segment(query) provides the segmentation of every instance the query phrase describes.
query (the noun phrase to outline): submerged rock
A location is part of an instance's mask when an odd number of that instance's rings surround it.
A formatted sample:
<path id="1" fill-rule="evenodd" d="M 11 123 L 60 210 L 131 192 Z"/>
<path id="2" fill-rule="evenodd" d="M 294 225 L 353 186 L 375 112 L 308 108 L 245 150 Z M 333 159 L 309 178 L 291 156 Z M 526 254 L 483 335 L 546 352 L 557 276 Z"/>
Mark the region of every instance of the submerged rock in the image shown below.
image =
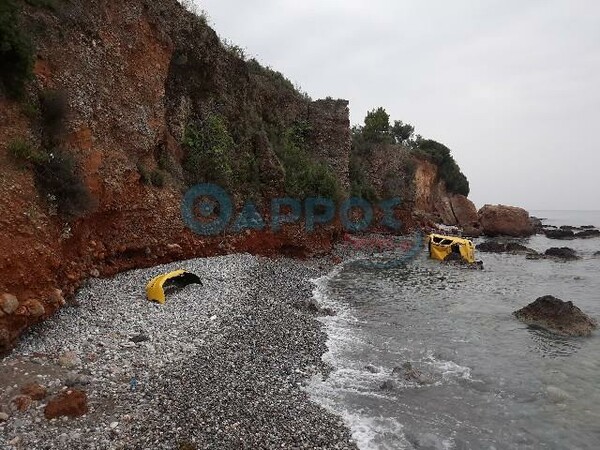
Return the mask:
<path id="1" fill-rule="evenodd" d="M 575 260 L 579 259 L 575 250 L 568 247 L 553 247 L 546 250 L 545 255 L 548 256 L 565 260 Z"/>
<path id="2" fill-rule="evenodd" d="M 570 301 L 565 302 L 553 296 L 548 295 L 539 298 L 527 306 L 513 313 L 517 318 L 528 325 L 540 327 L 560 335 L 567 336 L 587 336 L 591 334 L 593 330 L 597 328 L 597 322 L 584 313 Z"/>
<path id="3" fill-rule="evenodd" d="M 586 230 L 576 233 L 575 236 L 577 238 L 584 238 L 599 237 L 600 235 L 600 230 L 590 229 L 586 229 Z"/>
<path id="4" fill-rule="evenodd" d="M 435 381 L 433 377 L 429 374 L 425 373 L 418 369 L 412 366 L 411 362 L 406 362 L 399 366 L 395 367 L 392 371 L 392 375 L 402 378 L 406 381 L 415 382 L 421 385 L 428 384 L 433 384 Z"/>
<path id="5" fill-rule="evenodd" d="M 365 370 L 366 370 L 371 373 L 375 374 L 380 372 L 379 368 L 378 368 L 371 364 L 367 364 L 369 365 L 365 366 Z"/>
<path id="6" fill-rule="evenodd" d="M 513 242 L 503 243 L 505 242 L 491 241 L 487 241 L 477 245 L 476 249 L 482 252 L 499 253 L 527 254 L 536 254 L 536 251 L 521 244 Z"/>
<path id="7" fill-rule="evenodd" d="M 546 229 L 544 232 L 547 238 L 552 239 L 571 239 L 575 237 L 574 231 L 561 229 L 551 230 Z"/>

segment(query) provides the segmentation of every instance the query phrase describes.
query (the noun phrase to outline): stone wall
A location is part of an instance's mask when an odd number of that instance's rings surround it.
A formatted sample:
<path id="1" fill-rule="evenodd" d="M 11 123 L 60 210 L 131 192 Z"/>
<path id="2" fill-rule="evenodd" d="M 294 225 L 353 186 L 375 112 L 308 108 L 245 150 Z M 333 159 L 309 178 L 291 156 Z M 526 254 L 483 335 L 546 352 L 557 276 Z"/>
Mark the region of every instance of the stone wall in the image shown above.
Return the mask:
<path id="1" fill-rule="evenodd" d="M 348 100 L 321 99 L 313 102 L 309 105 L 308 120 L 312 128 L 310 136 L 310 146 L 314 155 L 322 159 L 332 170 L 339 180 L 343 190 L 349 189 L 349 162 L 351 146 L 351 135 Z"/>

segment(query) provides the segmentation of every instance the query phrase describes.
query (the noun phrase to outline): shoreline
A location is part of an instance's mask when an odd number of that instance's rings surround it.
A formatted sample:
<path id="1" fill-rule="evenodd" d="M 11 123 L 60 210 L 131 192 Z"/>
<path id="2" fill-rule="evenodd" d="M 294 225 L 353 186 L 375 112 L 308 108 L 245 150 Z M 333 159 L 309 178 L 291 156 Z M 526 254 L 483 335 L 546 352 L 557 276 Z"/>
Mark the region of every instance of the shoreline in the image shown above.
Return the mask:
<path id="1" fill-rule="evenodd" d="M 324 326 L 316 318 L 321 314 L 312 297 L 313 285 L 310 280 L 325 274 L 329 261 L 317 259 L 302 261 L 285 258 L 270 259 L 241 254 L 196 259 L 122 273 L 110 279 L 92 279 L 77 293 L 75 306 L 64 309 L 26 335 L 12 352 L 1 360 L 0 365 L 3 392 L 0 396 L 0 411 L 8 412 L 8 420 L 0 423 L 0 445 L 9 448 L 150 448 L 157 449 L 190 448 L 356 448 L 342 419 L 313 402 L 301 387 L 313 375 L 329 372 L 321 357 L 327 350 Z M 182 267 L 200 275 L 205 286 L 190 286 L 168 296 L 166 305 L 151 304 L 144 297 L 145 283 L 155 274 Z M 86 391 L 89 411 L 84 417 L 46 420 L 43 409 L 49 400 L 68 388 Z M 23 386 L 35 381 L 48 390 L 48 396 L 19 412 L 11 402 Z"/>

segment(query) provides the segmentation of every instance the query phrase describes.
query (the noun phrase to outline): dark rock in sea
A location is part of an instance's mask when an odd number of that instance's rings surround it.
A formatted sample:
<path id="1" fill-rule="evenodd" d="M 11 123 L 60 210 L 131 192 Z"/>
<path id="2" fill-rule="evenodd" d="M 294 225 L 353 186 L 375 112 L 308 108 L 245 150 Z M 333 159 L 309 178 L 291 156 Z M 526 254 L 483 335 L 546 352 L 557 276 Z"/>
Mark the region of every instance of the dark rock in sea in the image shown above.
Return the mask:
<path id="1" fill-rule="evenodd" d="M 596 257 L 600 257 L 600 251 L 598 251 L 594 253 L 593 256 Z"/>
<path id="2" fill-rule="evenodd" d="M 369 365 L 365 366 L 365 370 L 366 370 L 371 373 L 375 374 L 380 372 L 379 368 L 378 368 L 371 364 L 367 364 Z"/>
<path id="3" fill-rule="evenodd" d="M 537 253 L 536 251 L 518 243 L 512 242 L 505 243 L 496 241 L 487 241 L 483 243 L 476 246 L 477 250 L 483 252 L 500 253 L 504 253 L 506 252 L 516 254 L 533 254 Z"/>
<path id="4" fill-rule="evenodd" d="M 513 313 L 517 318 L 528 325 L 540 327 L 554 333 L 565 336 L 589 336 L 593 330 L 597 328 L 597 321 L 591 318 L 584 313 L 570 301 L 565 302 L 553 296 L 548 295 L 539 298 L 527 306 Z"/>
<path id="5" fill-rule="evenodd" d="M 565 260 L 574 260 L 579 259 L 575 250 L 568 247 L 553 247 L 546 250 L 545 255 L 548 256 Z"/>
<path id="6" fill-rule="evenodd" d="M 477 250 L 482 252 L 497 253 L 502 253 L 506 251 L 506 244 L 501 242 L 493 241 L 486 241 L 476 246 Z"/>
<path id="7" fill-rule="evenodd" d="M 543 224 L 541 219 L 534 216 L 530 216 L 530 222 L 533 227 L 535 231 L 535 233 L 542 233 L 543 231 Z"/>
<path id="8" fill-rule="evenodd" d="M 573 231 L 569 230 L 560 230 L 562 229 L 555 230 L 551 230 L 545 229 L 544 232 L 547 238 L 552 239 L 571 239 L 575 236 Z"/>
<path id="9" fill-rule="evenodd" d="M 525 246 L 521 244 L 513 242 L 510 242 L 506 244 L 506 251 L 510 253 L 515 253 L 520 254 L 537 253 L 536 251 Z"/>
<path id="10" fill-rule="evenodd" d="M 578 238 L 584 238 L 599 237 L 600 235 L 600 230 L 590 229 L 586 229 L 586 230 L 575 233 L 575 237 Z"/>
<path id="11" fill-rule="evenodd" d="M 314 298 L 306 298 L 301 300 L 294 303 L 293 306 L 297 309 L 310 312 L 318 315 L 325 316 L 333 316 L 336 314 L 334 310 L 328 307 L 321 307 L 318 303 Z"/>
<path id="12" fill-rule="evenodd" d="M 397 384 L 396 381 L 390 379 L 385 381 L 380 385 L 380 389 L 383 390 L 387 390 L 389 391 L 394 390 L 397 388 Z"/>
<path id="13" fill-rule="evenodd" d="M 414 368 L 410 362 L 406 362 L 399 366 L 395 367 L 392 371 L 392 375 L 403 379 L 410 382 L 415 382 L 421 385 L 428 384 L 433 384 L 435 381 L 433 377 L 429 374 L 423 373 L 420 369 Z"/>
<path id="14" fill-rule="evenodd" d="M 580 227 L 580 228 L 584 230 L 589 229 L 595 229 L 597 228 L 593 225 L 584 225 Z"/>
<path id="15" fill-rule="evenodd" d="M 579 230 L 579 227 L 572 226 L 566 225 L 565 225 L 558 227 L 562 230 L 571 230 L 569 231 Z"/>

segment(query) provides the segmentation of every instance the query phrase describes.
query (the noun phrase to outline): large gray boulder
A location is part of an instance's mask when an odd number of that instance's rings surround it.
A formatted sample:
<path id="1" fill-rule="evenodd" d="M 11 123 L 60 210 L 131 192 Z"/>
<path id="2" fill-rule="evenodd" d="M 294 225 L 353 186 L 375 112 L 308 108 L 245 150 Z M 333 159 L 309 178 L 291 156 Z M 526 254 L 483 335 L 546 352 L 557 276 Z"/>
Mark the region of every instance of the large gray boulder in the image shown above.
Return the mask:
<path id="1" fill-rule="evenodd" d="M 565 302 L 553 296 L 548 295 L 539 298 L 527 306 L 513 313 L 517 318 L 526 324 L 542 328 L 559 335 L 568 336 L 589 336 L 593 330 L 597 328 L 597 321 L 591 318 L 584 313 L 570 301 Z"/>

